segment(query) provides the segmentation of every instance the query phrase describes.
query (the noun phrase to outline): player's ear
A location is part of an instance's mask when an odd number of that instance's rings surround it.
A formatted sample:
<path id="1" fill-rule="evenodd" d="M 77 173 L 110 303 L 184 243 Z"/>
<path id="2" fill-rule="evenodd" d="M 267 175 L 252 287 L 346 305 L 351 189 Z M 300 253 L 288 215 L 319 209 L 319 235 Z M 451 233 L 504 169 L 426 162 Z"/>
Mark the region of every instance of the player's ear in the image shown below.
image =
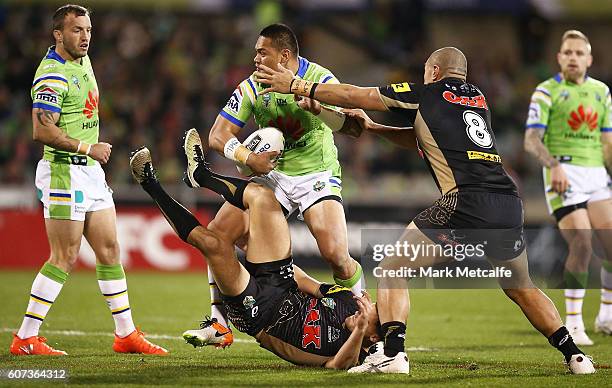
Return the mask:
<path id="1" fill-rule="evenodd" d="M 591 66 L 592 64 L 593 59 L 591 54 L 588 54 L 587 63 L 587 68 Z"/>
<path id="2" fill-rule="evenodd" d="M 57 43 L 63 43 L 63 39 L 62 34 L 60 30 L 53 30 L 53 35 Z"/>

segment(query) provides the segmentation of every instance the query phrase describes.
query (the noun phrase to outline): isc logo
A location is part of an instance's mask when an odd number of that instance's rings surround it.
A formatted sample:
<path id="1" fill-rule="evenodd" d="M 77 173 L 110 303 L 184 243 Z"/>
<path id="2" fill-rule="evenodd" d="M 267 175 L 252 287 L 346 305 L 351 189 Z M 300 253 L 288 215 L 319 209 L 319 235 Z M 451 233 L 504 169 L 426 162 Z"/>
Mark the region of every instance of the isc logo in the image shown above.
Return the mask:
<path id="1" fill-rule="evenodd" d="M 252 151 L 254 151 L 257 146 L 261 143 L 262 139 L 259 135 L 256 135 L 246 146 L 246 148 Z"/>

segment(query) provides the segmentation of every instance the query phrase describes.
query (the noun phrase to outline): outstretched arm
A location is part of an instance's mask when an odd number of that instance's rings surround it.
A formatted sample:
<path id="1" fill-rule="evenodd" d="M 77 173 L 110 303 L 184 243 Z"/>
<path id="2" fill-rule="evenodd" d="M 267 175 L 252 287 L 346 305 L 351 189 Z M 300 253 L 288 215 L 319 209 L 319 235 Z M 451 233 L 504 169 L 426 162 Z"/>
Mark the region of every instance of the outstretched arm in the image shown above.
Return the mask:
<path id="1" fill-rule="evenodd" d="M 279 70 L 274 70 L 264 65 L 259 65 L 259 70 L 254 73 L 257 82 L 270 85 L 270 87 L 262 91 L 261 94 L 272 92 L 287 93 L 285 94 L 293 93 L 302 96 L 313 98 L 328 104 L 348 108 L 360 108 L 370 110 L 386 111 L 387 107 L 382 101 L 377 87 L 361 87 L 349 84 L 323 84 L 315 83 L 294 77 L 293 72 L 279 64 Z"/>
<path id="2" fill-rule="evenodd" d="M 401 148 L 407 148 L 411 149 L 415 147 L 415 138 L 413 130 L 413 127 L 399 127 L 389 126 L 372 121 L 368 115 L 362 109 L 345 109 L 343 111 L 348 118 L 354 119 L 363 130 L 376 134 L 382 137 Z"/>

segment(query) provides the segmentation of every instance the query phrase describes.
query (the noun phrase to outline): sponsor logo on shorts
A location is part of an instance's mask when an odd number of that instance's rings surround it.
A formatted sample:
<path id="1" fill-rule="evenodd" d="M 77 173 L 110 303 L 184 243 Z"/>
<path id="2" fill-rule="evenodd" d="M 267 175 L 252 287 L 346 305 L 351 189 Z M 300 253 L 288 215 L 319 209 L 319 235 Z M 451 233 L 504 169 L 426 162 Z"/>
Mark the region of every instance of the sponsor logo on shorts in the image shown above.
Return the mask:
<path id="1" fill-rule="evenodd" d="M 256 301 L 254 297 L 250 295 L 247 295 L 243 300 L 243 304 L 246 309 L 250 309 L 251 308 L 255 305 Z"/>
<path id="2" fill-rule="evenodd" d="M 480 160 L 484 160 L 499 163 L 501 163 L 501 158 L 499 155 L 477 151 L 467 151 L 468 159 L 473 160 L 475 159 Z"/>
<path id="3" fill-rule="evenodd" d="M 324 189 L 326 185 L 326 183 L 322 181 L 317 181 L 313 186 L 313 190 L 317 192 L 318 192 Z"/>

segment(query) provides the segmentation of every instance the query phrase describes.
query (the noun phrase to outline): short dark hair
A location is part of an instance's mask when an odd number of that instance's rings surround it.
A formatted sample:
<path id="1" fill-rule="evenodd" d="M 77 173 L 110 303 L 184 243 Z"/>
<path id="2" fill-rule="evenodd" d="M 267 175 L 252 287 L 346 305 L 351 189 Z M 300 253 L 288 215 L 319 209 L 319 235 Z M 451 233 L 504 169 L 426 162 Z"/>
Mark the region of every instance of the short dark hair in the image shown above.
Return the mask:
<path id="1" fill-rule="evenodd" d="M 261 30 L 259 35 L 265 37 L 270 38 L 274 47 L 279 50 L 288 49 L 296 56 L 299 54 L 299 48 L 296 35 L 287 25 L 279 23 L 275 23 L 268 26 Z"/>
<path id="2" fill-rule="evenodd" d="M 70 14 L 74 14 L 76 16 L 85 16 L 90 14 L 89 10 L 83 6 L 71 4 L 67 4 L 62 6 L 56 10 L 53 16 L 53 30 L 61 30 L 63 29 L 65 17 Z"/>

